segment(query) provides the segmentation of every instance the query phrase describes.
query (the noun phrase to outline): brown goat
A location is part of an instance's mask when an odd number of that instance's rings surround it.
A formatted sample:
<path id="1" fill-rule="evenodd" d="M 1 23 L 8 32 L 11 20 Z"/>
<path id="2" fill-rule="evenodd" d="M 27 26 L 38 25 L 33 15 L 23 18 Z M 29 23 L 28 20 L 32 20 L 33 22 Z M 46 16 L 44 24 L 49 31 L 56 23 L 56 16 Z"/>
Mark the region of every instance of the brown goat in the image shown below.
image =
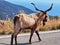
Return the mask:
<path id="1" fill-rule="evenodd" d="M 43 25 L 45 25 L 45 23 L 47 20 L 47 13 L 46 15 L 47 11 L 50 11 L 52 9 L 53 3 L 50 8 L 45 11 L 40 10 L 37 8 L 36 7 L 34 3 L 31 3 L 35 8 L 37 11 L 41 11 L 41 12 L 37 14 L 37 18 L 38 17 L 35 21 L 33 18 L 29 17 L 26 15 L 21 15 L 15 16 L 13 22 L 14 20 L 14 32 L 11 37 L 11 45 L 13 45 L 13 37 L 15 37 L 15 45 L 17 45 L 17 34 L 23 29 L 31 29 L 31 33 L 29 41 L 29 43 L 31 43 L 31 39 L 33 35 L 34 31 L 37 35 L 40 42 L 41 40 L 39 36 L 38 29 L 39 31 L 39 23 L 40 25 L 42 20 L 43 21 Z M 25 17 L 24 19 L 22 18 Z M 25 21 L 25 19 L 26 19 L 26 20 Z M 28 21 L 28 19 L 29 19 L 29 20 Z M 31 25 L 31 23 L 32 23 L 32 24 Z M 25 25 L 25 26 L 24 27 L 24 25 Z"/>

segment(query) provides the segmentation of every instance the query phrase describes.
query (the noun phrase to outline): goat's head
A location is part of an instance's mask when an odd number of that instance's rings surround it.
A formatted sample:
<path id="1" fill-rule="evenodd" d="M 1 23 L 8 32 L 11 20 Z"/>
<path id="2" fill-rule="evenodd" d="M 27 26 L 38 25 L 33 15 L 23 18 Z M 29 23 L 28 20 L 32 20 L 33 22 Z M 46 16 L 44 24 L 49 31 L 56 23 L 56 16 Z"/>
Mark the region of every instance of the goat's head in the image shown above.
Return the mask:
<path id="1" fill-rule="evenodd" d="M 40 11 L 40 13 L 38 13 L 38 17 L 41 18 L 39 19 L 43 21 L 43 25 L 45 25 L 45 21 L 46 23 L 48 18 L 46 17 L 48 17 L 47 12 L 51 10 L 53 5 L 53 3 L 52 3 L 50 8 L 44 11 L 43 10 L 39 10 L 35 5 L 34 3 L 31 3 L 35 8 L 37 11 Z"/>

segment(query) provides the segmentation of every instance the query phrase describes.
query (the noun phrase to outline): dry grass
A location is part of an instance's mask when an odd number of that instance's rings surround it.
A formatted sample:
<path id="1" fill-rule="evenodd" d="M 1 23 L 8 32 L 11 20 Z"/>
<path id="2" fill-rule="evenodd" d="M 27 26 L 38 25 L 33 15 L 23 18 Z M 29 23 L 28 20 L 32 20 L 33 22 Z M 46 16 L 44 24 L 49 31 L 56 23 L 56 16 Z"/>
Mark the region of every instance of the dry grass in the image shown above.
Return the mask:
<path id="1" fill-rule="evenodd" d="M 5 21 L 4 20 L 0 20 L 0 34 L 9 34 L 13 32 L 13 21 L 9 20 Z M 53 30 L 60 29 L 60 19 L 55 20 L 55 19 L 48 21 L 45 26 L 41 25 L 40 26 L 40 31 L 46 31 Z M 26 30 L 22 31 L 22 32 L 26 32 L 24 33 L 29 32 L 28 30 L 24 31 Z"/>
<path id="2" fill-rule="evenodd" d="M 51 20 L 45 23 L 47 24 L 44 26 L 41 25 L 40 28 L 41 32 L 42 31 L 54 30 L 60 29 L 60 19 L 55 20 L 54 18 L 53 20 Z"/>
<path id="3" fill-rule="evenodd" d="M 13 25 L 12 21 L 8 20 L 9 21 L 0 20 L 0 33 L 6 33 L 4 32 L 8 33 L 13 32 Z"/>

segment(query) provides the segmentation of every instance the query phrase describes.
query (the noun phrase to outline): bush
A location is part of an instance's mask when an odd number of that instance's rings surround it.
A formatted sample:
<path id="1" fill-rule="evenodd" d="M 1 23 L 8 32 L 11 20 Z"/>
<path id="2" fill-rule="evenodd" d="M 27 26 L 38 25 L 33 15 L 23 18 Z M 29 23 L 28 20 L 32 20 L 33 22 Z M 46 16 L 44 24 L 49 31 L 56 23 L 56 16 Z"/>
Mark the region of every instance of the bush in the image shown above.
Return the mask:
<path id="1" fill-rule="evenodd" d="M 39 31 L 45 31 L 47 29 L 43 27 L 44 28 L 40 28 Z"/>
<path id="2" fill-rule="evenodd" d="M 20 33 L 26 33 L 32 31 L 28 29 L 26 30 L 25 28 L 23 31 L 22 29 Z"/>
<path id="3" fill-rule="evenodd" d="M 60 25 L 56 27 L 58 28 L 56 29 L 60 29 Z"/>
<path id="4" fill-rule="evenodd" d="M 6 33 L 6 31 L 2 31 L 0 34 L 5 35 Z"/>
<path id="5" fill-rule="evenodd" d="M 14 32 L 10 32 L 7 34 L 12 34 Z"/>
<path id="6" fill-rule="evenodd" d="M 52 27 L 51 30 L 57 30 L 57 28 L 56 27 Z"/>

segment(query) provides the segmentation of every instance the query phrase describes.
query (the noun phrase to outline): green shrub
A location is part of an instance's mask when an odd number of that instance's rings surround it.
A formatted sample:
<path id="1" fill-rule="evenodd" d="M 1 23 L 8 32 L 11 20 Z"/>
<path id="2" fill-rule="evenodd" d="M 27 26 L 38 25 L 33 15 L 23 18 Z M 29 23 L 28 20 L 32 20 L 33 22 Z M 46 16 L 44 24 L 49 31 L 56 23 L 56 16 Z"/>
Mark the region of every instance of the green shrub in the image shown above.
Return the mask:
<path id="1" fill-rule="evenodd" d="M 12 34 L 14 32 L 10 32 L 7 34 Z"/>
<path id="2" fill-rule="evenodd" d="M 5 33 L 6 35 L 6 31 L 2 31 L 0 34 L 4 35 Z"/>
<path id="3" fill-rule="evenodd" d="M 56 29 L 60 29 L 60 25 L 56 27 L 58 28 Z"/>
<path id="4" fill-rule="evenodd" d="M 51 30 L 57 30 L 57 27 L 52 27 Z"/>
<path id="5" fill-rule="evenodd" d="M 45 31 L 47 29 L 44 27 L 42 27 L 38 30 L 41 31 Z"/>
<path id="6" fill-rule="evenodd" d="M 27 31 L 25 28 L 23 31 L 22 29 L 20 33 L 26 33 L 32 31 L 27 29 Z"/>

